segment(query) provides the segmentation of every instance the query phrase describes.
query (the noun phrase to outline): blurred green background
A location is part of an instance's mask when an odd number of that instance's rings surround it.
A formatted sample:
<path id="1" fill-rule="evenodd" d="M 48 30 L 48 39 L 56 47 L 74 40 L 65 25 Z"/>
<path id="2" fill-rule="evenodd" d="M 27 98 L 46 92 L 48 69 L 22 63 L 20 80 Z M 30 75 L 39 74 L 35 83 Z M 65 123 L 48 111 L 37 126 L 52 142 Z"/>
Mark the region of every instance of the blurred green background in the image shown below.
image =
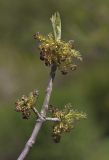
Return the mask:
<path id="1" fill-rule="evenodd" d="M 45 124 L 39 134 L 37 142 L 26 159 L 31 160 L 67 160 L 109 160 L 109 0 L 57 0 L 10 0 L 0 0 L 0 160 L 16 160 L 26 141 L 30 135 L 35 123 L 35 118 L 33 117 L 29 120 L 22 120 L 21 116 L 14 111 L 14 102 L 23 94 L 27 94 L 35 89 L 40 91 L 38 106 L 41 106 L 44 97 L 44 93 L 48 80 L 49 68 L 45 67 L 43 63 L 39 59 L 39 55 L 36 42 L 33 38 L 33 35 L 38 31 L 45 35 L 52 31 L 51 23 L 49 19 L 54 12 L 59 11 L 61 15 L 62 23 L 62 37 L 64 40 L 75 39 L 75 48 L 79 49 L 84 58 L 83 64 L 82 62 L 76 71 L 65 76 L 62 75 L 58 72 L 55 79 L 54 88 L 51 99 L 51 104 L 62 106 L 67 103 L 71 102 L 75 109 L 86 112 L 88 116 L 87 120 L 83 120 L 79 122 L 74 130 L 69 134 L 63 135 L 61 142 L 62 143 L 56 144 L 52 141 L 51 134 L 51 123 Z"/>

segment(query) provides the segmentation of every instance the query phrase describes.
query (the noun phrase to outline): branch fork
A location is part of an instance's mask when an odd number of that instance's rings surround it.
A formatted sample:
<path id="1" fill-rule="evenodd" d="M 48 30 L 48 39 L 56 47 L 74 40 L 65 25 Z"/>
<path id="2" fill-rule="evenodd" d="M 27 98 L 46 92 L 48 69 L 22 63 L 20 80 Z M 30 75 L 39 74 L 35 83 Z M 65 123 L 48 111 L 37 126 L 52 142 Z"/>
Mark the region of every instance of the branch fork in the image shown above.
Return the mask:
<path id="1" fill-rule="evenodd" d="M 60 120 L 56 118 L 52 118 L 48 117 L 46 119 L 46 114 L 48 110 L 48 107 L 51 94 L 53 85 L 53 81 L 55 77 L 55 73 L 57 68 L 55 64 L 51 66 L 50 78 L 46 91 L 46 93 L 42 108 L 40 114 L 35 107 L 33 107 L 33 111 L 36 115 L 37 113 L 38 119 L 36 122 L 35 126 L 31 135 L 29 139 L 25 145 L 25 146 L 17 160 L 24 160 L 29 152 L 33 145 L 36 141 L 37 140 L 37 136 L 42 126 L 43 122 L 48 121 L 46 120 L 51 121 L 58 121 Z"/>
<path id="2" fill-rule="evenodd" d="M 36 116 L 38 116 L 37 122 L 41 121 L 45 122 L 46 121 L 50 121 L 57 122 L 61 120 L 59 118 L 55 118 L 54 116 L 54 118 L 50 117 L 42 117 L 44 116 L 40 113 L 38 111 L 34 106 L 32 109 Z"/>

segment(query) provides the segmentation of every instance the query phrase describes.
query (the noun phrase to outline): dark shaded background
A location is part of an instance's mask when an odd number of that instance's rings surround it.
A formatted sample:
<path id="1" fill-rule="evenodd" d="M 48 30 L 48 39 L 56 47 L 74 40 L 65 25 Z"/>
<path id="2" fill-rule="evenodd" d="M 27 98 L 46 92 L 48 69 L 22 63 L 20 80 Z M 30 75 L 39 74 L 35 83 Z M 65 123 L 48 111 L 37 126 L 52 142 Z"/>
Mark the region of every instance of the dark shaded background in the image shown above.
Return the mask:
<path id="1" fill-rule="evenodd" d="M 40 90 L 40 96 L 38 105 L 41 106 L 44 96 L 44 91 L 46 87 L 48 79 L 49 69 L 40 61 L 36 43 L 33 38 L 33 34 L 38 31 L 44 34 L 47 34 L 52 31 L 50 20 L 51 15 L 56 11 L 60 12 L 62 20 L 62 36 L 64 40 L 75 39 L 75 47 L 79 49 L 84 58 L 83 63 L 79 65 L 78 70 L 65 76 L 63 76 L 58 72 L 55 80 L 54 89 L 51 99 L 52 104 L 62 106 L 70 101 L 73 106 L 79 110 L 86 112 L 89 115 L 87 120 L 80 121 L 75 129 L 69 134 L 62 137 L 61 143 L 57 144 L 54 144 L 51 137 L 51 123 L 45 125 L 39 134 L 37 142 L 31 151 L 27 159 L 32 160 L 38 159 L 39 160 L 74 160 L 109 160 L 109 0 L 57 0 L 22 0 L 0 0 L 0 160 L 16 160 L 30 134 L 35 123 L 35 119 L 33 116 L 31 120 L 22 120 L 20 115 L 14 111 L 14 103 L 18 97 L 19 97 L 23 94 L 27 94 L 36 88 Z"/>

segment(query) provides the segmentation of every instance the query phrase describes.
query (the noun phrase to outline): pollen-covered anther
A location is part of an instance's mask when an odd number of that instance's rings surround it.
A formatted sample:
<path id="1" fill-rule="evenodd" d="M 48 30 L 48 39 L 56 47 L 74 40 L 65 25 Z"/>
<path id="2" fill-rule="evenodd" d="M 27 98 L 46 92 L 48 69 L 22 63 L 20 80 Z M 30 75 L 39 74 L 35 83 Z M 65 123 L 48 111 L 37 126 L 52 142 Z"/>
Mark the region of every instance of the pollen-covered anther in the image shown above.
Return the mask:
<path id="1" fill-rule="evenodd" d="M 53 140 L 56 141 L 57 142 L 56 140 L 58 139 L 58 142 L 60 141 L 59 136 L 61 139 L 61 134 L 65 132 L 69 132 L 73 129 L 75 125 L 75 121 L 80 120 L 78 119 L 86 118 L 86 114 L 82 112 L 78 113 L 80 112 L 73 110 L 71 104 L 67 104 L 63 110 L 59 110 L 57 107 L 51 106 L 50 107 L 50 111 L 53 117 L 58 118 L 61 120 L 57 122 L 54 122 L 53 129 L 53 134 L 52 132 Z"/>
<path id="2" fill-rule="evenodd" d="M 49 66 L 55 63 L 57 66 L 57 67 L 61 72 L 61 73 L 65 75 L 66 74 L 70 71 L 68 70 L 74 70 L 77 68 L 75 67 L 70 67 L 72 66 L 76 66 L 75 63 L 74 59 L 82 60 L 80 59 L 82 59 L 80 53 L 76 50 L 74 49 L 74 45 L 73 40 L 71 40 L 68 42 L 66 42 L 62 40 L 55 40 L 54 36 L 52 34 L 48 34 L 48 36 L 46 37 L 38 33 L 39 34 L 36 34 L 35 38 L 39 41 L 40 41 L 39 47 L 40 51 L 40 59 L 45 62 L 45 65 L 48 66 Z M 65 67 L 66 69 L 66 70 L 64 69 Z"/>
<path id="3" fill-rule="evenodd" d="M 24 119 L 28 119 L 29 118 L 31 114 L 31 110 L 36 102 L 37 99 L 39 95 L 39 92 L 36 90 L 32 92 L 29 94 L 29 96 L 24 95 L 20 98 L 22 99 L 18 99 L 15 104 L 16 108 L 17 113 L 18 112 L 21 112 L 22 114 L 22 118 Z"/>

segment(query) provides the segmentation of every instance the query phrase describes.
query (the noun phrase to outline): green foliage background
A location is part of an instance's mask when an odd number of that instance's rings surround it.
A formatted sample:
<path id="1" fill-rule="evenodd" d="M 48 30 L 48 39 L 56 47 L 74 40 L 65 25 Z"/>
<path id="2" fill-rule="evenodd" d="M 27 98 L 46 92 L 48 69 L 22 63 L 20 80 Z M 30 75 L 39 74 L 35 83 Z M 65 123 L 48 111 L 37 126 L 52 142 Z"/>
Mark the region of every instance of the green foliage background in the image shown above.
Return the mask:
<path id="1" fill-rule="evenodd" d="M 49 69 L 39 60 L 39 56 L 37 48 L 37 45 L 32 36 L 35 32 L 39 31 L 44 34 L 46 34 L 52 31 L 50 20 L 51 15 L 56 11 L 60 12 L 62 20 L 62 36 L 64 40 L 74 39 L 76 48 L 79 49 L 84 58 L 83 62 L 76 71 L 65 76 L 63 76 L 58 72 L 55 80 L 54 89 L 51 99 L 52 104 L 62 106 L 70 101 L 75 108 L 88 114 L 88 119 L 80 121 L 71 133 L 62 137 L 61 143 L 57 144 L 54 144 L 51 138 L 51 133 L 50 129 L 51 123 L 45 125 L 38 136 L 37 142 L 31 151 L 27 159 L 30 160 L 50 160 L 48 159 L 57 160 L 88 160 L 109 160 L 109 82 L 109 8 L 108 10 L 109 0 L 58 0 L 60 1 L 52 0 L 22 0 L 0 0 L 0 160 L 16 160 L 30 134 L 35 123 L 34 117 L 30 120 L 22 120 L 20 115 L 14 111 L 14 101 L 24 93 L 27 94 L 35 88 L 40 90 L 40 94 L 38 106 L 41 106 L 44 96 L 44 91 L 46 87 L 48 79 Z"/>

